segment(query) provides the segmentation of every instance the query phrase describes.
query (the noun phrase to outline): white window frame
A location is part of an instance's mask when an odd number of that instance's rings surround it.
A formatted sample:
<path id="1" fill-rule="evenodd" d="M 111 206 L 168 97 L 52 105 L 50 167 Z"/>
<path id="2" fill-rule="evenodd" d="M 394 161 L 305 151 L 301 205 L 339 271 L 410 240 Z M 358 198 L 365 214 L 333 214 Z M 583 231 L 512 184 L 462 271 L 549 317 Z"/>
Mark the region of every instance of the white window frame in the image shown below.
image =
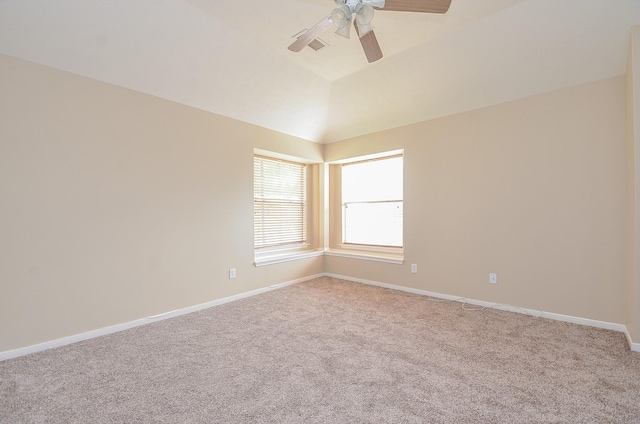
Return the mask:
<path id="1" fill-rule="evenodd" d="M 343 164 L 355 163 L 365 161 L 385 159 L 397 156 L 404 156 L 404 150 L 397 150 L 370 155 L 351 158 L 339 161 L 333 162 L 332 165 L 340 165 L 340 172 L 339 181 L 335 181 L 331 184 L 333 204 L 333 221 L 331 224 L 333 241 L 326 252 L 327 256 L 335 256 L 368 260 L 399 264 L 404 263 L 404 245 L 401 247 L 343 243 L 343 205 L 341 189 L 342 185 L 341 177 Z M 404 194 L 402 201 L 404 205 Z"/>
<path id="2" fill-rule="evenodd" d="M 253 233 L 254 241 L 254 266 L 261 266 L 322 255 L 322 250 L 318 251 L 313 248 L 313 236 L 310 232 L 310 221 L 313 217 L 313 212 L 311 209 L 313 203 L 310 197 L 309 182 L 309 166 L 312 162 L 286 155 L 254 149 L 254 219 L 254 229 Z M 303 186 L 302 190 L 304 194 L 303 205 L 303 217 L 304 221 L 303 226 L 304 235 L 298 241 L 270 246 L 256 246 L 256 224 L 255 220 L 256 208 L 256 191 L 255 158 L 257 157 L 272 161 L 290 163 L 304 167 L 304 171 Z"/>

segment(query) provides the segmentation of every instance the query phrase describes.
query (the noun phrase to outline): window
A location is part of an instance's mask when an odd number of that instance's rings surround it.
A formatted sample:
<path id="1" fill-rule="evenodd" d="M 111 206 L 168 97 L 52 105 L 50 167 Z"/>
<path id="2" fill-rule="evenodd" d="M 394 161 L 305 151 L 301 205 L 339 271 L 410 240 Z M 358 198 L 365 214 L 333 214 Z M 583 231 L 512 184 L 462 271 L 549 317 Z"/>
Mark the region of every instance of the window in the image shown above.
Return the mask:
<path id="1" fill-rule="evenodd" d="M 342 213 L 342 243 L 348 245 L 362 245 L 399 248 L 403 247 L 403 155 L 397 155 L 376 159 L 343 164 L 341 173 Z"/>
<path id="2" fill-rule="evenodd" d="M 304 245 L 307 240 L 306 215 L 306 164 L 299 163 L 262 156 L 254 154 L 254 246 L 256 250 L 268 250 L 272 248 Z"/>

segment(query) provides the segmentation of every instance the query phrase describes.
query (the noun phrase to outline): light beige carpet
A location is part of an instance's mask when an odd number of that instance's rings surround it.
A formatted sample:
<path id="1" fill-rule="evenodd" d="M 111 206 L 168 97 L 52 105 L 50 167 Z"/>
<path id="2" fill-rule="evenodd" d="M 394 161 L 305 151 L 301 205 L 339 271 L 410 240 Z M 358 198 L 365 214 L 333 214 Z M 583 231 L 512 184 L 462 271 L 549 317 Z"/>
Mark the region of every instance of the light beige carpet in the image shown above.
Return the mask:
<path id="1" fill-rule="evenodd" d="M 328 278 L 321 278 L 210 309 L 24 357 L 0 362 L 0 423 L 26 423 L 640 423 L 640 354 L 629 351 L 624 334 L 495 310 L 466 311 L 456 302 L 435 302 L 426 297 Z"/>

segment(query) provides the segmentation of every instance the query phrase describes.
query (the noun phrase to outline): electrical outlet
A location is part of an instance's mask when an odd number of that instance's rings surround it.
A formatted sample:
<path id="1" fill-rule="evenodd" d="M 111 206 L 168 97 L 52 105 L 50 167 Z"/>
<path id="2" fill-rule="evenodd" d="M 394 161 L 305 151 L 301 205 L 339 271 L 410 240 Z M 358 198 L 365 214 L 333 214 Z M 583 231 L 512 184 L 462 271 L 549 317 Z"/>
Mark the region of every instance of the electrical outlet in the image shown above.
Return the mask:
<path id="1" fill-rule="evenodd" d="M 497 284 L 497 274 L 495 273 L 490 273 L 489 278 L 489 282 L 493 284 Z"/>
<path id="2" fill-rule="evenodd" d="M 229 279 L 235 279 L 236 277 L 236 270 L 235 268 L 231 268 L 230 270 L 229 268 Z"/>
<path id="3" fill-rule="evenodd" d="M 414 273 L 418 273 L 418 265 L 416 264 L 411 264 L 411 272 Z"/>

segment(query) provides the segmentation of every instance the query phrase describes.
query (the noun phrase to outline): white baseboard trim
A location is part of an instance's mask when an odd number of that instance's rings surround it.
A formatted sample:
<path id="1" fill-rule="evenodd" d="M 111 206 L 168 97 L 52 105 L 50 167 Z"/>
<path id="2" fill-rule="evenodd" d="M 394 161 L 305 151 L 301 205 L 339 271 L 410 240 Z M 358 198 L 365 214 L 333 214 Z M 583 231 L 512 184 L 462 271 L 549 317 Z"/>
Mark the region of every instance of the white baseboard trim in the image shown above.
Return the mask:
<path id="1" fill-rule="evenodd" d="M 330 273 L 321 273 L 281 283 L 196 305 L 128 322 L 86 332 L 38 344 L 12 350 L 0 352 L 0 361 L 18 357 L 110 334 L 158 321 L 198 311 L 238 300 L 324 276 L 421 295 L 453 301 L 462 302 L 477 306 L 496 309 L 542 317 L 560 321 L 623 332 L 632 351 L 640 353 L 640 343 L 633 342 L 625 325 L 529 309 L 466 298 L 379 282 Z"/>
<path id="2" fill-rule="evenodd" d="M 122 331 L 154 322 L 198 311 L 238 300 L 299 283 L 323 276 L 325 274 L 317 274 L 310 276 L 304 277 L 239 294 L 192 306 L 124 323 L 98 329 L 38 344 L 12 350 L 0 352 L 0 361 L 14 358 L 86 340 Z"/>
<path id="3" fill-rule="evenodd" d="M 541 311 L 496 303 L 477 300 L 464 297 L 448 295 L 444 294 L 379 282 L 375 281 L 328 273 L 324 273 L 324 276 L 336 278 L 359 283 L 397 290 L 436 298 L 465 303 L 472 305 L 486 308 L 490 308 L 529 315 L 542 318 L 548 318 L 553 320 L 560 321 L 616 331 L 625 333 L 630 349 L 635 352 L 640 352 L 640 343 L 633 343 L 626 326 L 622 324 L 608 322 Z"/>
<path id="4" fill-rule="evenodd" d="M 631 350 L 635 352 L 640 352 L 640 343 L 636 343 L 632 341 L 631 335 L 629 333 L 627 328 L 626 327 L 624 332 L 626 337 L 626 338 Z"/>

